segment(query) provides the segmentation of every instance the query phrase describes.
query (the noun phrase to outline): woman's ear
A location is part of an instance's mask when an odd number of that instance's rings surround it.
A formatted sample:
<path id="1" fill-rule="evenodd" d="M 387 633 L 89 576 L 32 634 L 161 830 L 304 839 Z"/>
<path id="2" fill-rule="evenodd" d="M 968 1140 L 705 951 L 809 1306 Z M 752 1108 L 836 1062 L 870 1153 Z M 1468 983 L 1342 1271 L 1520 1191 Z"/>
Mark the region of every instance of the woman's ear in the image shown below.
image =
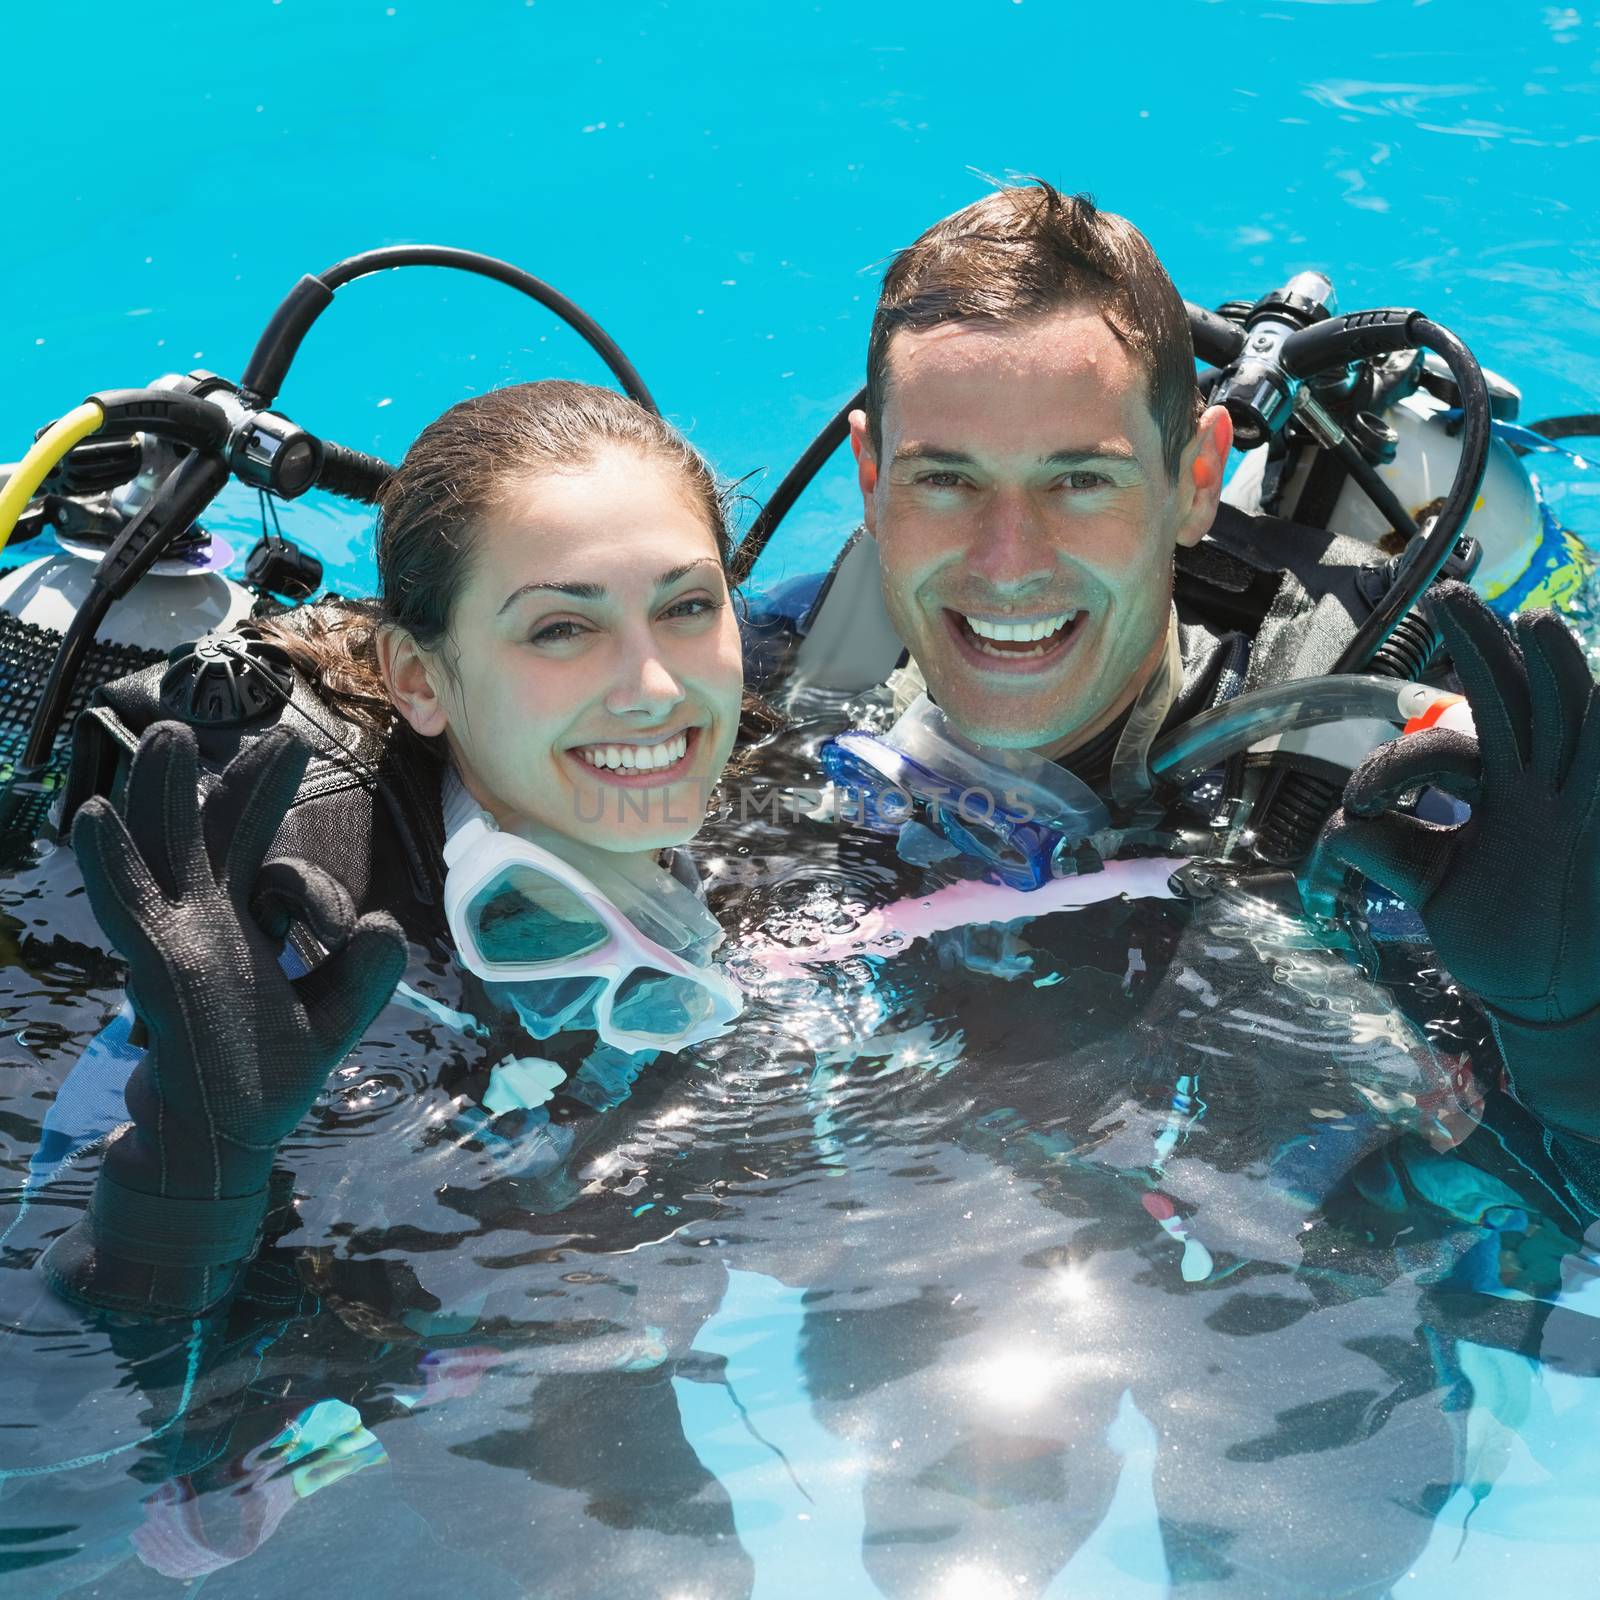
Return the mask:
<path id="1" fill-rule="evenodd" d="M 444 732 L 447 725 L 446 709 L 435 687 L 438 666 L 416 643 L 404 629 L 392 626 L 379 627 L 376 640 L 379 668 L 389 697 L 399 713 L 420 736 L 433 737 Z"/>

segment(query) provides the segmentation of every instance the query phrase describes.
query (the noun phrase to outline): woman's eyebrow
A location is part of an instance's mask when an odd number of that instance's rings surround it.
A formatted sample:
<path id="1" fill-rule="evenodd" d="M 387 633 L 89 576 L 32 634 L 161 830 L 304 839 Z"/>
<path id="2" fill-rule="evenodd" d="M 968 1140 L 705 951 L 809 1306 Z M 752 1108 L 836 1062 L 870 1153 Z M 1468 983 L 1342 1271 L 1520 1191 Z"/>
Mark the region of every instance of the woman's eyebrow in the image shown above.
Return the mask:
<path id="1" fill-rule="evenodd" d="M 553 591 L 579 600 L 598 601 L 606 597 L 608 590 L 602 585 L 591 582 L 572 582 L 561 580 L 544 580 L 523 585 L 507 597 L 497 614 L 502 614 L 516 602 L 530 593 L 542 591 Z M 713 557 L 700 557 L 666 571 L 655 580 L 654 587 L 658 590 L 668 587 L 701 565 L 721 566 Z"/>
<path id="2" fill-rule="evenodd" d="M 504 601 L 497 614 L 502 614 L 516 602 L 531 593 L 547 590 L 563 594 L 573 598 L 592 601 L 604 598 L 606 591 L 603 586 L 595 583 L 571 582 L 554 580 L 528 583 L 513 591 Z"/>

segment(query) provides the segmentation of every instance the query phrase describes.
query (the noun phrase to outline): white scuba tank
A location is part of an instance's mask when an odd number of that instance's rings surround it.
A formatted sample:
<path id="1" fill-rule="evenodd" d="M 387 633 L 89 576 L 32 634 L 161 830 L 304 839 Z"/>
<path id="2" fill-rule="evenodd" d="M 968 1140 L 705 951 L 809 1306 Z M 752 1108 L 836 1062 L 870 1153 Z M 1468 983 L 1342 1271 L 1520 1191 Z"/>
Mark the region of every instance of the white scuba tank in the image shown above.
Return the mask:
<path id="1" fill-rule="evenodd" d="M 96 632 L 96 643 L 165 653 L 208 632 L 242 621 L 254 603 L 255 595 L 222 574 L 234 557 L 233 545 L 213 534 L 195 546 L 164 555 L 126 594 L 112 603 Z M 53 553 L 0 574 L 0 612 L 18 622 L 63 635 L 85 598 L 106 546 L 60 530 L 53 535 Z M 104 504 L 124 525 L 146 506 L 182 453 L 162 439 L 140 433 L 142 467 L 133 478 L 106 494 Z M 173 374 L 154 382 L 152 388 L 168 388 L 180 381 Z M 40 641 L 30 638 L 26 652 L 30 660 L 39 654 Z"/>
<path id="2" fill-rule="evenodd" d="M 1491 440 L 1483 482 L 1467 528 L 1483 552 L 1471 586 L 1491 604 L 1513 595 L 1517 610 L 1565 604 L 1593 569 L 1594 559 L 1578 539 L 1557 526 L 1520 459 L 1501 438 Z M 1386 409 L 1382 418 L 1398 435 L 1395 459 L 1376 468 L 1406 510 L 1419 520 L 1448 493 L 1461 453 L 1461 436 L 1451 431 L 1452 407 L 1420 388 Z M 1327 520 L 1330 531 L 1355 538 L 1393 554 L 1398 551 L 1398 536 L 1359 486 L 1347 479 Z M 1259 513 L 1267 460 L 1265 449 L 1244 454 L 1224 489 L 1223 500 L 1245 512 Z M 1309 451 L 1277 498 L 1275 513 L 1292 521 L 1312 463 Z M 1516 393 L 1504 379 L 1484 373 L 1498 389 Z"/>
<path id="3" fill-rule="evenodd" d="M 178 563 L 158 562 L 155 570 L 140 580 L 127 595 L 112 604 L 95 637 L 102 642 L 165 652 L 215 630 L 227 630 L 247 617 L 255 599 L 252 593 L 218 572 L 197 567 L 175 572 Z M 94 557 L 61 551 L 0 574 L 0 611 L 19 621 L 62 635 L 86 598 L 97 564 Z"/>

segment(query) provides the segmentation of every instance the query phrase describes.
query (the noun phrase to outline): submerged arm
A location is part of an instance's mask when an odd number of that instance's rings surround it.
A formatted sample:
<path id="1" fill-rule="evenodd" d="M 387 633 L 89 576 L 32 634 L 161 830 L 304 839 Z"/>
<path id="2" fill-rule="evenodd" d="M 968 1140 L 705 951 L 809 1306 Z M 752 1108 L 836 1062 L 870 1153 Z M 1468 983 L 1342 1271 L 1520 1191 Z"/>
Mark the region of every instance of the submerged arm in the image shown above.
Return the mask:
<path id="1" fill-rule="evenodd" d="M 73 840 L 95 916 L 129 962 L 129 998 L 150 1043 L 126 1085 L 130 1122 L 110 1135 L 87 1215 L 51 1245 L 39 1265 L 53 1289 L 74 1302 L 140 1317 L 191 1316 L 231 1296 L 258 1244 L 268 1209 L 268 1182 L 276 1149 L 394 988 L 404 965 L 404 941 L 392 919 L 373 912 L 357 921 L 348 893 L 324 871 L 301 860 L 263 861 L 304 772 L 308 751 L 286 731 L 268 734 L 235 757 L 201 811 L 194 734 L 179 724 L 157 724 L 143 738 L 130 775 L 122 817 L 104 800 L 87 801 L 74 825 Z M 279 946 L 292 918 L 302 920 L 334 954 L 307 974 L 291 980 L 279 964 Z"/>

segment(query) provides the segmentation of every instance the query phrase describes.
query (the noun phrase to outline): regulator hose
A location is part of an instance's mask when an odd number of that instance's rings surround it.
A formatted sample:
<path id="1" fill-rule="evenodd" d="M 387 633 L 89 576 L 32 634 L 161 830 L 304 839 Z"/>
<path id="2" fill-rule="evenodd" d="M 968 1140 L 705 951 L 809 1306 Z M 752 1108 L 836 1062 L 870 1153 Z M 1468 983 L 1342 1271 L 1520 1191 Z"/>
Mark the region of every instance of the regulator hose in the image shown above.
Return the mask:
<path id="1" fill-rule="evenodd" d="M 89 400 L 76 407 L 45 430 L 0 488 L 0 552 L 4 549 L 21 515 L 44 481 L 74 446 L 100 429 L 105 420 L 105 411 L 96 401 Z"/>
<path id="2" fill-rule="evenodd" d="M 1184 304 L 1188 318 L 1195 357 L 1215 368 L 1227 368 L 1238 356 L 1244 347 L 1245 331 L 1239 324 L 1220 314 L 1206 309 L 1186 300 Z"/>
<path id="3" fill-rule="evenodd" d="M 786 475 L 756 518 L 735 552 L 731 566 L 731 587 L 737 587 L 746 581 L 778 526 L 820 469 L 849 434 L 849 415 L 866 404 L 867 390 L 863 387 L 845 403 L 807 448 Z"/>
<path id="4" fill-rule="evenodd" d="M 1419 713 L 1415 698 L 1430 693 L 1391 678 L 1365 674 L 1333 674 L 1276 683 L 1240 695 L 1193 718 L 1157 740 L 1148 754 L 1150 778 L 1176 786 L 1206 771 L 1228 757 L 1264 739 L 1296 729 L 1351 719 L 1388 720 L 1400 728 Z"/>
<path id="5" fill-rule="evenodd" d="M 1402 345 L 1432 349 L 1445 360 L 1458 386 L 1464 415 L 1460 455 L 1451 487 L 1428 535 L 1404 555 L 1393 583 L 1329 670 L 1335 673 L 1363 671 L 1398 622 L 1409 611 L 1448 561 L 1479 494 L 1492 442 L 1492 416 L 1488 390 L 1480 367 L 1465 344 L 1448 330 L 1417 313 L 1411 313 Z M 1286 364 L 1295 359 L 1297 342 L 1321 333 L 1330 324 L 1320 323 L 1287 340 L 1283 351 Z M 1301 346 L 1298 353 L 1320 351 L 1321 342 Z"/>
<path id="6" fill-rule="evenodd" d="M 371 504 L 376 503 L 383 486 L 396 469 L 388 462 L 325 440 L 322 463 L 314 480 L 315 486 L 355 501 Z"/>
<path id="7" fill-rule="evenodd" d="M 341 260 L 320 274 L 303 276 L 277 308 L 257 344 L 241 380 L 241 389 L 254 405 L 268 406 L 275 400 L 304 337 L 332 300 L 335 290 L 360 277 L 395 268 L 415 266 L 435 266 L 467 272 L 505 284 L 539 302 L 577 332 L 601 358 L 626 393 L 646 409 L 659 415 L 659 410 L 640 376 L 615 342 L 588 314 L 549 284 L 510 263 L 475 251 L 434 245 L 399 245 L 372 250 Z"/>

